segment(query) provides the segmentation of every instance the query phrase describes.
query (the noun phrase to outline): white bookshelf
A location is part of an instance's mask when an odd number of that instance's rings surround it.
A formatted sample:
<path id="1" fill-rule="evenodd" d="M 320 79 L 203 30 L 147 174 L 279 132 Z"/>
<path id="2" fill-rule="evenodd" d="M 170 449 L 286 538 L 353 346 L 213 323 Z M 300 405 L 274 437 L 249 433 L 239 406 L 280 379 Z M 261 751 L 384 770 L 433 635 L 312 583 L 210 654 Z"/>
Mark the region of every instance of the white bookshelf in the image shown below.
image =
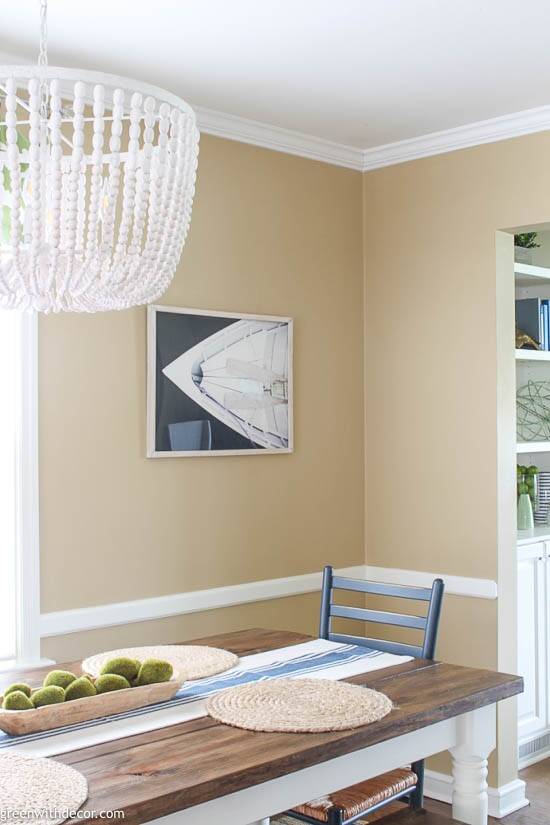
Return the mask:
<path id="1" fill-rule="evenodd" d="M 550 268 L 514 262 L 514 269 L 516 287 L 528 287 L 544 285 L 550 285 Z"/>
<path id="2" fill-rule="evenodd" d="M 517 454 L 532 454 L 539 453 L 550 452 L 550 441 L 543 441 L 539 442 L 534 441 L 530 442 L 517 442 Z"/>
<path id="3" fill-rule="evenodd" d="M 518 546 L 522 546 L 528 544 L 539 541 L 550 541 L 550 525 L 538 524 L 531 529 L 527 530 L 518 530 L 517 536 L 518 536 L 517 542 Z"/>
<path id="4" fill-rule="evenodd" d="M 533 297 L 550 298 L 550 267 L 544 267 L 515 262 L 514 269 L 516 297 Z M 539 350 L 515 349 L 516 369 L 516 387 L 521 386 L 531 380 L 550 379 L 550 351 Z M 550 441 L 542 441 L 538 442 L 517 442 L 516 451 L 518 455 L 548 454 L 547 458 L 543 459 L 543 465 L 550 461 Z"/>
<path id="5" fill-rule="evenodd" d="M 550 362 L 550 351 L 536 350 L 519 349 L 515 351 L 516 361 L 543 362 Z"/>

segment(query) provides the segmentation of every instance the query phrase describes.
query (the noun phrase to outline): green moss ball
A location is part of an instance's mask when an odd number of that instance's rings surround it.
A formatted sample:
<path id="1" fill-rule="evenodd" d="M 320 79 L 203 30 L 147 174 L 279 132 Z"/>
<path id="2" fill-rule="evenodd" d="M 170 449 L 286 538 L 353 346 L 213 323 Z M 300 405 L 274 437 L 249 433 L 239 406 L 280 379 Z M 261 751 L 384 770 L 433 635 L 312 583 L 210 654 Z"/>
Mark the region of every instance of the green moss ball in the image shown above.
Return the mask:
<path id="1" fill-rule="evenodd" d="M 96 689 L 99 694 L 125 689 L 129 689 L 131 686 L 129 681 L 121 675 L 115 674 L 105 674 L 98 677 L 96 681 Z"/>
<path id="2" fill-rule="evenodd" d="M 26 710 L 33 709 L 34 705 L 25 693 L 16 689 L 4 697 L 3 705 L 2 705 L 5 710 Z"/>
<path id="3" fill-rule="evenodd" d="M 32 703 L 35 708 L 39 707 L 63 702 L 65 699 L 65 691 L 60 687 L 56 685 L 50 685 L 50 686 L 39 689 L 32 694 Z"/>
<path id="4" fill-rule="evenodd" d="M 24 683 L 14 683 L 6 688 L 3 693 L 4 697 L 11 693 L 16 691 L 21 692 L 26 696 L 30 698 L 31 692 L 31 688 L 28 684 Z"/>
<path id="5" fill-rule="evenodd" d="M 170 662 L 154 659 L 149 659 L 144 661 L 140 668 L 137 682 L 139 686 L 159 683 L 169 681 L 173 674 L 173 667 Z"/>
<path id="6" fill-rule="evenodd" d="M 45 678 L 43 684 L 44 687 L 55 685 L 65 689 L 73 682 L 77 679 L 76 675 L 68 671 L 60 670 L 52 670 Z"/>
<path id="7" fill-rule="evenodd" d="M 140 661 L 125 657 L 120 657 L 109 660 L 101 669 L 101 675 L 112 674 L 118 675 L 123 677 L 129 682 L 136 678 L 138 674 L 141 665 Z"/>
<path id="8" fill-rule="evenodd" d="M 82 676 L 73 681 L 65 690 L 65 697 L 66 701 L 70 701 L 82 698 L 96 695 L 97 693 L 95 686 L 89 678 Z"/>

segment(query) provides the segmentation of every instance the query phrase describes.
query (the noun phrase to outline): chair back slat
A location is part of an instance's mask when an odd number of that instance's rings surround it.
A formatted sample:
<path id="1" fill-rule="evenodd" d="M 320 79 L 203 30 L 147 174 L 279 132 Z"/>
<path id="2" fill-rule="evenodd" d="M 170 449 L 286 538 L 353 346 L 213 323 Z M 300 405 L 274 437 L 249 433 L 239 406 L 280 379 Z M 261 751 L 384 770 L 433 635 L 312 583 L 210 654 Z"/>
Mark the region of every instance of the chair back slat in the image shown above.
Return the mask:
<path id="1" fill-rule="evenodd" d="M 333 617 L 345 618 L 411 628 L 425 630 L 427 622 L 427 617 L 422 617 L 361 608 L 336 605 L 331 605 L 329 614 Z"/>
<path id="2" fill-rule="evenodd" d="M 328 566 L 324 568 L 321 598 L 321 606 L 319 636 L 333 641 L 367 646 L 385 652 L 431 659 L 434 658 L 444 589 L 444 582 L 440 579 L 435 579 L 431 588 L 425 588 L 357 580 L 333 575 L 332 567 Z M 429 602 L 426 616 L 420 616 L 334 604 L 334 589 Z M 423 631 L 422 645 L 414 645 L 387 640 L 332 632 L 331 625 L 332 618 L 342 618 L 377 623 Z"/>
<path id="3" fill-rule="evenodd" d="M 329 636 L 330 641 L 340 642 L 346 644 L 352 644 L 372 648 L 379 651 L 402 655 L 411 656 L 415 658 L 422 658 L 422 647 L 403 643 L 392 642 L 379 639 L 342 634 L 330 633 Z"/>
<path id="4" fill-rule="evenodd" d="M 332 581 L 332 588 L 345 590 L 356 591 L 376 595 L 392 596 L 421 601 L 430 601 L 432 597 L 432 588 L 425 588 L 414 586 L 407 586 L 388 583 L 352 579 L 344 577 L 333 576 Z"/>

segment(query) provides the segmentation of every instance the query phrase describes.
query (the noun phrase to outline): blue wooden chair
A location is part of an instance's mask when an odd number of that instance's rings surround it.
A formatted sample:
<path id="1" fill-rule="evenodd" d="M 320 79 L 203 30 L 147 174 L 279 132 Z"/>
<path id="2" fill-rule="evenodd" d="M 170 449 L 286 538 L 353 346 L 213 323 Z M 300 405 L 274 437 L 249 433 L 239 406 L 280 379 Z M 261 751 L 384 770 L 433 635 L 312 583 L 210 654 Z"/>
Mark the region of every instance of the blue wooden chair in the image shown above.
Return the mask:
<path id="1" fill-rule="evenodd" d="M 436 578 L 430 588 L 395 585 L 334 576 L 332 566 L 325 566 L 322 586 L 319 637 L 333 641 L 355 644 L 390 653 L 428 659 L 434 659 L 444 588 L 444 582 Z M 321 821 L 330 825 L 346 825 L 398 800 L 408 803 L 413 810 L 420 810 L 423 802 L 424 760 L 412 764 L 410 769 L 398 769 L 297 807 L 287 813 L 293 818 L 316 825 Z M 360 593 L 427 602 L 426 616 L 420 616 L 338 605 L 334 601 L 334 590 L 352 591 Z M 421 631 L 421 643 L 417 645 L 374 638 L 332 632 L 332 618 L 352 619 Z"/>

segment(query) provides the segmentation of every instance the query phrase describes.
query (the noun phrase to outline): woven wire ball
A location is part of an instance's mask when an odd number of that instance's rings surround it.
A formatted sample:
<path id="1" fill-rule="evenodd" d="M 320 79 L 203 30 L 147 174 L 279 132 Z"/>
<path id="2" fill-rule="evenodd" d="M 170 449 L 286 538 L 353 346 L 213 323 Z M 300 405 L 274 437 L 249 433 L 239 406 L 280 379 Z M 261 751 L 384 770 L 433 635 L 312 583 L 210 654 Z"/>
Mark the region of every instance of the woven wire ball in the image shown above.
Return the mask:
<path id="1" fill-rule="evenodd" d="M 516 398 L 517 412 L 517 435 L 519 440 L 525 442 L 550 440 L 550 381 L 528 381 L 528 383 L 517 390 Z"/>

